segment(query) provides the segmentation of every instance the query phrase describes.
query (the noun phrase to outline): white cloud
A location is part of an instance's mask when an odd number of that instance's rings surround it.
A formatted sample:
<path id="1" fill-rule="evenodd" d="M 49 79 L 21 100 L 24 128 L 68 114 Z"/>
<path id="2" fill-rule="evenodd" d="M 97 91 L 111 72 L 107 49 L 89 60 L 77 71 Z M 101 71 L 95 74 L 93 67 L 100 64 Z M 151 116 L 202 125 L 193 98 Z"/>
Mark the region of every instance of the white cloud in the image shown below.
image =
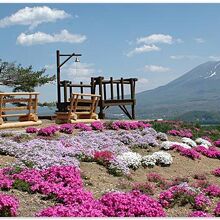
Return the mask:
<path id="1" fill-rule="evenodd" d="M 209 56 L 208 58 L 215 61 L 220 61 L 220 56 Z"/>
<path id="2" fill-rule="evenodd" d="M 137 47 L 133 50 L 127 53 L 128 58 L 129 57 L 135 54 L 146 53 L 144 52 L 159 51 L 160 49 L 160 48 L 154 45 L 145 45 L 145 44 L 139 47 Z"/>
<path id="3" fill-rule="evenodd" d="M 161 66 L 153 65 L 145 65 L 144 70 L 146 72 L 159 72 L 157 73 L 162 72 L 166 72 L 170 71 L 170 68 L 165 67 Z"/>
<path id="4" fill-rule="evenodd" d="M 175 40 L 177 43 L 184 43 L 184 41 L 182 39 L 178 38 Z"/>
<path id="5" fill-rule="evenodd" d="M 138 44 L 142 43 L 149 44 L 159 43 L 172 44 L 173 42 L 173 37 L 171 35 L 157 34 L 153 34 L 145 37 L 138 38 L 137 41 Z"/>
<path id="6" fill-rule="evenodd" d="M 173 55 L 169 57 L 174 60 L 190 59 L 188 60 L 198 59 L 202 57 L 195 55 Z"/>
<path id="7" fill-rule="evenodd" d="M 205 40 L 202 38 L 195 38 L 194 40 L 198 43 L 205 43 Z"/>
<path id="8" fill-rule="evenodd" d="M 149 82 L 150 81 L 146 78 L 138 78 L 138 82 L 137 80 L 138 84 L 142 83 L 140 84 L 145 84 Z"/>
<path id="9" fill-rule="evenodd" d="M 51 35 L 41 32 L 37 32 L 32 34 L 28 34 L 22 33 L 17 37 L 17 44 L 29 46 L 32 45 L 41 44 L 58 42 L 77 43 L 81 43 L 85 41 L 86 40 L 86 36 L 85 35 L 73 34 L 69 33 L 68 31 L 64 29 L 60 33 Z"/>
<path id="10" fill-rule="evenodd" d="M 42 23 L 54 22 L 59 19 L 63 19 L 67 18 L 71 16 L 63 10 L 53 9 L 50 8 L 46 6 L 41 6 L 43 7 L 31 7 L 33 8 L 28 7 L 18 10 L 18 11 L 10 16 L 4 18 L 0 20 L 0 28 L 3 28 L 8 26 L 17 25 L 23 25 L 30 26 L 30 30 L 31 29 L 37 26 Z"/>

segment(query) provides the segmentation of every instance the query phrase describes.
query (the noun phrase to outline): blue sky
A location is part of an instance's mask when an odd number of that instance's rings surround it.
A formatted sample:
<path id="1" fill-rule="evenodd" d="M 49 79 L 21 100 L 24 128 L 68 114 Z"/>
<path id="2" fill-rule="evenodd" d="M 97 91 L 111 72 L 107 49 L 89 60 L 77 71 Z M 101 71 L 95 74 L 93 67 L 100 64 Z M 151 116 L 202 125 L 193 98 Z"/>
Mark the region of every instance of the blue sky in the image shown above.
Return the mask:
<path id="1" fill-rule="evenodd" d="M 0 58 L 5 61 L 16 61 L 24 66 L 33 65 L 34 69 L 46 67 L 49 74 L 56 74 L 55 64 L 56 60 L 55 53 L 57 49 L 64 53 L 69 53 L 73 52 L 82 53 L 81 62 L 76 64 L 69 62 L 63 70 L 62 75 L 63 79 L 69 79 L 75 82 L 88 81 L 91 76 L 102 75 L 106 77 L 112 76 L 116 78 L 125 77 L 138 77 L 137 91 L 148 90 L 165 84 L 178 77 L 197 65 L 210 60 L 220 60 L 220 34 L 219 30 L 220 22 L 220 4 L 121 4 L 73 4 L 0 4 Z M 51 101 L 56 100 L 56 85 L 48 85 L 36 90 L 41 91 L 40 101 Z"/>

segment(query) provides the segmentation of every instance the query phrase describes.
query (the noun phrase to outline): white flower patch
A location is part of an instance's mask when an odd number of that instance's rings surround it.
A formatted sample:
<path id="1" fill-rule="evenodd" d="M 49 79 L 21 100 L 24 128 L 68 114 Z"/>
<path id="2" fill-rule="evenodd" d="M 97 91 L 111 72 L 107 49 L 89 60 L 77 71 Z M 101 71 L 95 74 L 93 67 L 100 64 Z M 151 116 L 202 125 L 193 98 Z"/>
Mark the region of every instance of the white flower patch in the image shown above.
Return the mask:
<path id="1" fill-rule="evenodd" d="M 123 161 L 126 166 L 133 169 L 137 169 L 141 164 L 142 156 L 140 154 L 133 152 L 126 152 L 121 155 L 117 156 L 117 159 L 119 159 Z"/>
<path id="2" fill-rule="evenodd" d="M 154 157 L 155 157 L 158 164 L 167 165 L 169 165 L 173 163 L 173 159 L 171 155 L 171 154 L 168 153 L 163 151 L 157 151 L 159 152 L 155 152 L 151 155 Z"/>
<path id="3" fill-rule="evenodd" d="M 201 145 L 208 149 L 208 148 L 212 146 L 212 145 L 209 141 L 202 138 L 198 138 L 194 141 L 199 145 Z"/>
<path id="4" fill-rule="evenodd" d="M 196 147 L 197 146 L 196 142 L 189 138 L 183 137 L 182 140 L 182 142 L 192 147 Z"/>
<path id="5" fill-rule="evenodd" d="M 142 158 L 142 165 L 145 167 L 151 167 L 155 166 L 157 161 L 155 157 L 152 155 L 147 155 L 143 157 Z"/>
<path id="6" fill-rule="evenodd" d="M 155 166 L 156 164 L 167 165 L 171 165 L 173 163 L 173 159 L 171 155 L 171 154 L 168 153 L 163 151 L 159 151 L 157 152 L 156 152 L 151 155 L 149 155 L 142 157 L 142 165 L 146 167 L 146 166 L 151 167 Z"/>
<path id="7" fill-rule="evenodd" d="M 161 145 L 161 149 L 168 150 L 173 146 L 176 145 L 178 145 L 187 149 L 188 149 L 192 148 L 187 144 L 178 142 L 167 141 L 164 141 Z"/>

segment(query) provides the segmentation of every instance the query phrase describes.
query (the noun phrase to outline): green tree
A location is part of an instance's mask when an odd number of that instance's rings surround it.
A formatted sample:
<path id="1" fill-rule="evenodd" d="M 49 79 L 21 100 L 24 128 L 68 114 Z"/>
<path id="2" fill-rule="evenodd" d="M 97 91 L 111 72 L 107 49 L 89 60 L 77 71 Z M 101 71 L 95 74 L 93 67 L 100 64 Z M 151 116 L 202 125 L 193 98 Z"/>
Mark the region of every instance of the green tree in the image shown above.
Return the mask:
<path id="1" fill-rule="evenodd" d="M 33 92 L 35 89 L 35 87 L 41 86 L 54 81 L 55 79 L 55 75 L 51 76 L 47 74 L 45 74 L 46 69 L 42 69 L 37 71 L 34 71 L 32 66 L 26 67 L 22 67 L 19 63 L 19 65 L 14 64 L 16 63 L 3 62 L 0 58 L 0 81 L 1 85 L 7 86 L 13 88 L 13 92 L 23 91 L 26 92 Z"/>

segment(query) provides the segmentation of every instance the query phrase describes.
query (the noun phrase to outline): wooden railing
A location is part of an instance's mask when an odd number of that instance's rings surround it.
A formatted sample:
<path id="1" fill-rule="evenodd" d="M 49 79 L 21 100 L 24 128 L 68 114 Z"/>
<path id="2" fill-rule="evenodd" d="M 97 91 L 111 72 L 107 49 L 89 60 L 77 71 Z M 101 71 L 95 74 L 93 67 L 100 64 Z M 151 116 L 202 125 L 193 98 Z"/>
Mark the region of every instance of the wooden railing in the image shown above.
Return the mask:
<path id="1" fill-rule="evenodd" d="M 37 113 L 37 109 L 38 97 L 39 93 L 37 92 L 12 92 L 8 93 L 0 93 L 0 125 L 4 123 L 4 122 L 3 118 L 14 117 L 19 117 L 19 121 L 36 121 L 38 120 Z M 17 103 L 21 104 L 22 102 L 22 106 L 12 106 L 14 105 L 7 106 L 7 104 L 13 104 Z M 10 112 L 14 112 L 19 111 L 19 113 L 13 113 L 7 114 L 8 110 Z M 20 113 L 20 111 L 28 111 L 25 113 Z"/>

